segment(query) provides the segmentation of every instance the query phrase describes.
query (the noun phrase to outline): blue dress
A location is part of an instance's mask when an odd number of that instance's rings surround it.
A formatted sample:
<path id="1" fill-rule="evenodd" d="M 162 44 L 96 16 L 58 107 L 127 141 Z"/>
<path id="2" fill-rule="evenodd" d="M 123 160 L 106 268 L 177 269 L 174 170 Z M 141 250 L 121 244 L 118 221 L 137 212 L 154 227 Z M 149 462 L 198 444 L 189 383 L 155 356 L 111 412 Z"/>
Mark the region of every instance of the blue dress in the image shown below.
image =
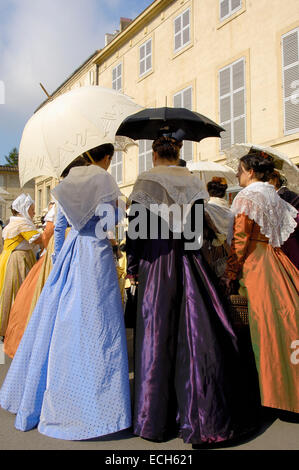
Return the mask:
<path id="1" fill-rule="evenodd" d="M 16 415 L 15 427 L 19 430 L 26 431 L 38 426 L 39 432 L 48 436 L 61 439 L 76 440 L 88 439 L 116 432 L 131 426 L 131 410 L 128 365 L 126 337 L 120 292 L 110 243 L 108 239 L 100 240 L 95 236 L 95 227 L 100 218 L 93 216 L 79 233 L 73 227 L 64 243 L 39 299 L 0 392 L 0 406 Z"/>

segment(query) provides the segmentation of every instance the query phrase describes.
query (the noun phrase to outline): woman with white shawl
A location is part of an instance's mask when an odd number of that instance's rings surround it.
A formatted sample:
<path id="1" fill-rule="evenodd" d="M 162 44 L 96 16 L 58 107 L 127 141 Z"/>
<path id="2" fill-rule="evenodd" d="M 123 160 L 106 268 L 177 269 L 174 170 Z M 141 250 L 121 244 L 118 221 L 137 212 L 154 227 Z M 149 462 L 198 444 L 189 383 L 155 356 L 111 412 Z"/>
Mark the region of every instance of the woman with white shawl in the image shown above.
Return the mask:
<path id="1" fill-rule="evenodd" d="M 3 230 L 4 248 L 0 258 L 0 336 L 5 336 L 8 323 L 10 310 L 19 289 L 26 276 L 36 261 L 34 250 L 36 244 L 42 244 L 40 232 L 37 229 L 32 220 L 34 216 L 34 202 L 28 194 L 21 194 L 12 204 L 11 210 L 13 214 L 8 224 Z"/>
<path id="2" fill-rule="evenodd" d="M 50 437 L 69 440 L 89 439 L 119 431 L 131 426 L 131 408 L 126 337 L 121 298 L 111 244 L 106 235 L 108 230 L 112 229 L 120 212 L 117 202 L 120 192 L 114 179 L 107 171 L 114 152 L 113 144 L 106 144 L 88 152 L 93 165 L 72 168 L 67 176 L 52 192 L 69 223 L 72 227 L 57 256 L 52 270 L 45 284 L 12 363 L 0 393 L 0 406 L 16 414 L 15 428 L 26 431 L 37 426 L 39 432 Z"/>
<path id="3" fill-rule="evenodd" d="M 226 178 L 213 177 L 211 181 L 208 181 L 207 188 L 210 198 L 204 205 L 206 226 L 204 230 L 204 238 L 202 250 L 201 250 L 205 259 L 217 277 L 221 277 L 224 273 L 229 249 L 227 242 L 227 237 L 230 225 L 232 222 L 233 214 L 225 197 L 227 186 Z"/>
<path id="4" fill-rule="evenodd" d="M 241 157 L 238 173 L 239 184 L 245 189 L 240 191 L 233 201 L 234 222 L 231 245 L 231 250 L 223 282 L 226 286 L 227 293 L 231 293 L 236 280 L 241 278 L 247 291 L 250 334 L 258 373 L 262 405 L 268 407 L 299 413 L 299 371 L 298 360 L 299 320 L 299 272 L 282 250 L 282 246 L 296 227 L 297 210 L 277 195 L 274 185 L 267 183 L 274 170 L 273 158 L 264 154 L 249 154 Z"/>

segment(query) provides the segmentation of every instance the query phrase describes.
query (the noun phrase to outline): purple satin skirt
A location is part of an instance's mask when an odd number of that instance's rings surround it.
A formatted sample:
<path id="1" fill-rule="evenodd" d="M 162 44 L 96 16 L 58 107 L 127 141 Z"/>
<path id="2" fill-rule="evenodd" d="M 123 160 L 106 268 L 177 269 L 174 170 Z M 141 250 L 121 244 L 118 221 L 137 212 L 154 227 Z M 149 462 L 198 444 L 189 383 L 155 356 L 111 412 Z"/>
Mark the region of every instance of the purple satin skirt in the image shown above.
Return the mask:
<path id="1" fill-rule="evenodd" d="M 213 283 L 213 277 L 199 252 L 183 252 L 183 243 L 179 240 L 149 240 L 144 244 L 139 266 L 139 279 L 135 353 L 134 428 L 135 434 L 148 439 L 162 441 L 178 435 L 187 443 L 197 444 L 218 442 L 234 438 L 255 427 L 256 412 L 258 408 L 256 388 L 251 394 L 248 374 L 239 352 L 238 340 Z M 257 375 L 254 379 L 257 384 Z"/>

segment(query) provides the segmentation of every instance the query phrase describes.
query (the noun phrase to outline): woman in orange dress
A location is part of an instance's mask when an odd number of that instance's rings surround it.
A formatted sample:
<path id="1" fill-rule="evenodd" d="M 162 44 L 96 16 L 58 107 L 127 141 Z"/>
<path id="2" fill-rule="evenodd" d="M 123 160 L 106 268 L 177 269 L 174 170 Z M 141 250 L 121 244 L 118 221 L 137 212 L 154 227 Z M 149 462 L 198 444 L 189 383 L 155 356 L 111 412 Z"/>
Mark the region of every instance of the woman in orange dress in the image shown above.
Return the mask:
<path id="1" fill-rule="evenodd" d="M 21 286 L 18 292 L 10 312 L 9 319 L 4 341 L 4 351 L 9 357 L 13 358 L 15 354 L 24 332 L 30 316 L 34 308 L 39 295 L 36 297 L 36 292 L 40 277 L 45 267 L 51 263 L 51 258 L 53 239 L 49 247 L 50 249 L 45 252 L 35 264 L 29 272 Z M 55 207 L 50 209 L 46 222 L 46 226 L 41 236 L 44 248 L 47 249 L 54 232 L 54 223 Z M 47 277 L 43 276 L 42 287 Z M 47 271 L 49 273 L 52 266 L 50 265 Z"/>
<path id="2" fill-rule="evenodd" d="M 232 293 L 234 282 L 241 278 L 245 286 L 248 299 L 249 322 L 251 338 L 259 379 L 261 402 L 263 406 L 299 413 L 299 365 L 296 354 L 296 348 L 299 349 L 299 272 L 280 248 L 296 227 L 297 210 L 278 196 L 274 187 L 267 182 L 274 169 L 273 159 L 265 155 L 252 155 L 248 154 L 240 159 L 238 174 L 239 183 L 244 189 L 236 196 L 231 207 L 235 215 L 231 250 L 223 280 L 228 293 Z"/>

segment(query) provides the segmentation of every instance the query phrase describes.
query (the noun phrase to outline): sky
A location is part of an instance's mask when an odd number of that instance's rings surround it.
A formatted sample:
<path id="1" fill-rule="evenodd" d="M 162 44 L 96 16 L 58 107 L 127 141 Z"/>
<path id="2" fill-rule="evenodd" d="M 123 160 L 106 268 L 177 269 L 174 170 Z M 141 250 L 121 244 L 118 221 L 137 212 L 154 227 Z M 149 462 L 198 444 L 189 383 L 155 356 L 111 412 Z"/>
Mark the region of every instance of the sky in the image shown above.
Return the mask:
<path id="1" fill-rule="evenodd" d="M 90 56 L 97 50 L 104 47 L 105 33 L 112 33 L 119 28 L 120 17 L 135 18 L 154 1 L 152 0 L 0 0 L 0 164 L 5 163 L 5 156 L 15 147 L 19 148 L 22 132 L 26 123 L 36 109 L 47 97 L 39 85 L 40 81 L 50 94 L 56 89 Z"/>

